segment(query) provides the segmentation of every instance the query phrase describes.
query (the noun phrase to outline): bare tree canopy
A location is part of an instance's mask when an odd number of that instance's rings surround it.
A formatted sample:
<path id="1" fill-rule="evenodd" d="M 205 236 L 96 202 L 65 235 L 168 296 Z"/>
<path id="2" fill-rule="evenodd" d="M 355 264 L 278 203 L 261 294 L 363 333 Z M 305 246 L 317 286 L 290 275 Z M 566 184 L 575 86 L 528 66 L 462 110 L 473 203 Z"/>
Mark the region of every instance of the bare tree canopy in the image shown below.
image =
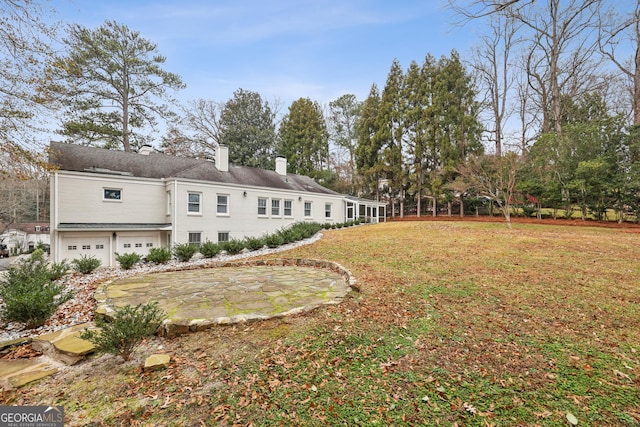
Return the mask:
<path id="1" fill-rule="evenodd" d="M 598 39 L 600 52 L 617 67 L 629 83 L 633 112 L 633 125 L 640 125 L 640 1 L 636 0 L 633 10 L 628 11 L 627 15 L 622 15 L 616 11 L 601 12 L 601 19 L 600 31 Z M 630 47 L 631 55 L 625 55 L 625 47 Z"/>
<path id="2" fill-rule="evenodd" d="M 198 99 L 189 102 L 182 110 L 181 116 L 177 122 L 162 139 L 162 149 L 171 154 L 208 159 L 214 159 L 215 152 L 220 142 L 221 127 L 220 122 L 220 116 L 224 103 L 202 99 Z"/>
<path id="3" fill-rule="evenodd" d="M 528 77 L 527 82 L 541 115 L 542 133 L 553 132 L 562 133 L 562 97 L 568 95 L 574 97 L 578 97 L 596 89 L 602 82 L 596 35 L 599 22 L 599 15 L 604 5 L 602 0 L 573 0 L 569 1 L 553 0 L 542 2 L 520 0 L 499 2 L 488 0 L 449 0 L 450 7 L 462 18 L 460 22 L 487 17 L 503 16 L 521 23 L 518 33 L 524 43 L 522 51 L 526 53 L 523 66 Z"/>
<path id="4" fill-rule="evenodd" d="M 36 92 L 34 82 L 40 80 L 43 63 L 51 52 L 47 43 L 53 36 L 53 29 L 45 23 L 43 18 L 50 13 L 39 2 L 31 0 L 0 0 L 0 153 L 10 156 L 16 161 L 35 161 L 30 151 L 35 148 L 36 134 L 42 125 L 41 119 L 44 115 L 43 101 Z"/>

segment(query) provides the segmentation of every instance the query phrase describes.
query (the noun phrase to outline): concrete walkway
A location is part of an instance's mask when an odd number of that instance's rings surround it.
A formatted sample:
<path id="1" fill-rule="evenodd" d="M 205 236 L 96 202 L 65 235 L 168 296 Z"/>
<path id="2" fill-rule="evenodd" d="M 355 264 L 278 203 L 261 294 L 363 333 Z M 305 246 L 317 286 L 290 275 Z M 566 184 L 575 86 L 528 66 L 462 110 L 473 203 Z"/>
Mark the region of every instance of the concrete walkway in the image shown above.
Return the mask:
<path id="1" fill-rule="evenodd" d="M 338 303 L 352 290 L 353 280 L 348 271 L 336 264 L 324 261 L 294 260 L 249 261 L 219 264 L 212 267 L 142 275 L 105 282 L 95 293 L 98 304 L 97 314 L 110 316 L 117 307 L 157 301 L 167 316 L 162 333 L 169 336 L 206 329 L 217 324 L 229 324 L 250 320 L 277 317 L 312 309 L 320 305 Z"/>

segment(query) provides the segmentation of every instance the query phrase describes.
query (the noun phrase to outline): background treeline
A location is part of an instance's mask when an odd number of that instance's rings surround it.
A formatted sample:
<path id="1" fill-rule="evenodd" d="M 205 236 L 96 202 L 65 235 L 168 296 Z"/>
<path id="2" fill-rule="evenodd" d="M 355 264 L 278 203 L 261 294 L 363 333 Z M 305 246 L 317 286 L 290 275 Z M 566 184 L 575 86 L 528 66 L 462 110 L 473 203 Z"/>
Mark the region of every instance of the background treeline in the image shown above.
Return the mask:
<path id="1" fill-rule="evenodd" d="M 500 212 L 508 219 L 511 214 L 554 215 L 635 220 L 639 207 L 638 130 L 640 123 L 640 56 L 636 54 L 640 37 L 640 1 L 612 5 L 602 0 L 550 0 L 542 3 L 519 0 L 449 0 L 449 5 L 459 19 L 460 31 L 481 28 L 476 46 L 463 55 L 454 50 L 439 59 L 428 53 L 407 65 L 393 60 L 383 88 L 373 84 L 366 99 L 358 100 L 354 94 L 345 94 L 326 105 L 302 96 L 285 108 L 278 99 L 266 100 L 257 92 L 240 88 L 226 101 L 199 99 L 179 104 L 174 95 L 186 86 L 179 76 L 163 69 L 165 58 L 158 52 L 156 44 L 118 22 L 108 21 L 94 30 L 72 23 L 59 34 L 42 22 L 47 12 L 32 1 L 1 1 L 4 28 L 0 35 L 2 53 L 0 135 L 0 159 L 3 177 L 0 192 L 15 187 L 15 179 L 31 181 L 38 190 L 11 192 L 11 201 L 24 194 L 24 203 L 2 204 L 0 223 L 42 219 L 41 198 L 46 166 L 43 150 L 35 141 L 47 124 L 55 123 L 58 140 L 132 152 L 147 143 L 170 154 L 211 158 L 219 144 L 228 146 L 232 164 L 272 169 L 276 154 L 287 157 L 290 172 L 312 176 L 324 185 L 344 193 L 388 201 L 390 216 Z"/>

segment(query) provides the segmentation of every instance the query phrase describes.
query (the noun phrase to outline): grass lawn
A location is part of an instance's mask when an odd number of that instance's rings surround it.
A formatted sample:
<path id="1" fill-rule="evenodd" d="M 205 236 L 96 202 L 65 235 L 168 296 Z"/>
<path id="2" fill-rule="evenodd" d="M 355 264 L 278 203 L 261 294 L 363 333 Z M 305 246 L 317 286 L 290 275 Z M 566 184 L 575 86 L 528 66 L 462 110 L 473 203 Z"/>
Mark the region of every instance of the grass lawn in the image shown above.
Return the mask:
<path id="1" fill-rule="evenodd" d="M 138 363 L 121 364 L 110 356 L 102 356 L 23 389 L 2 394 L 2 404 L 63 404 L 69 425 L 132 425 L 313 426 L 428 425 L 459 426 L 570 425 L 577 421 L 579 426 L 640 426 L 640 230 L 515 224 L 511 230 L 501 223 L 415 222 L 383 223 L 327 232 L 321 241 L 277 256 L 327 259 L 342 264 L 354 274 L 362 291 L 342 303 L 290 318 L 219 328 L 170 340 L 154 337 L 138 354 Z M 173 355 L 172 365 L 165 371 L 142 373 L 139 361 L 158 348 Z"/>

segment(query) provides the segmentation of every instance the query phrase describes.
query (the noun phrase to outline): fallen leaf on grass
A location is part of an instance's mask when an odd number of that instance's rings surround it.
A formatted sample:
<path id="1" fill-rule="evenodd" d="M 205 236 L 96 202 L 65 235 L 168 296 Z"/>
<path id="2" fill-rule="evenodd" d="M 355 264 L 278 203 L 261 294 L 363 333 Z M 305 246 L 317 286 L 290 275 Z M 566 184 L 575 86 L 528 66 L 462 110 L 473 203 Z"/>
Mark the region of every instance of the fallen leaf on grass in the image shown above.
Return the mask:
<path id="1" fill-rule="evenodd" d="M 578 419 L 571 413 L 567 412 L 566 417 L 568 421 L 571 425 L 578 425 Z"/>
<path id="2" fill-rule="evenodd" d="M 475 415 L 477 411 L 475 407 L 471 404 L 466 402 L 464 404 L 463 402 L 463 407 L 465 410 L 473 415 Z"/>
<path id="3" fill-rule="evenodd" d="M 618 370 L 614 369 L 613 371 L 615 375 L 626 379 L 631 380 L 631 377 L 628 375 Z"/>

